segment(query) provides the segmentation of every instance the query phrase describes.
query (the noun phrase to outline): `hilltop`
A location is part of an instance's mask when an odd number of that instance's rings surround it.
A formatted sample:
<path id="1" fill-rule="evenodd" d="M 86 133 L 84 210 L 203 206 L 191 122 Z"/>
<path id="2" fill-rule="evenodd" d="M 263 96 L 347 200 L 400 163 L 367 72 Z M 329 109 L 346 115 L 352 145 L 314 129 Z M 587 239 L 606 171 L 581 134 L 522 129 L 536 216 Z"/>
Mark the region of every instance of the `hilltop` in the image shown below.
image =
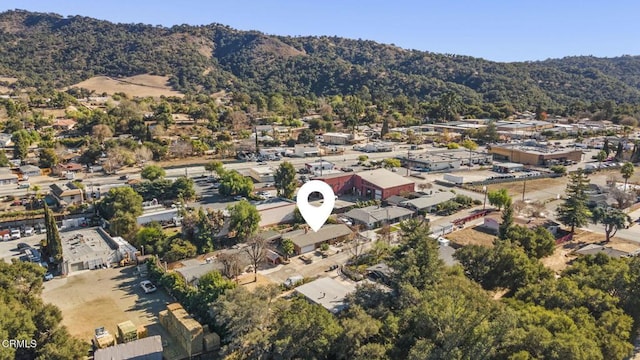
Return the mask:
<path id="1" fill-rule="evenodd" d="M 355 40 L 336 37 L 293 37 L 268 35 L 255 31 L 240 31 L 221 24 L 164 27 L 140 24 L 118 24 L 81 16 L 64 17 L 60 15 L 15 10 L 0 13 L 0 76 L 18 79 L 11 83 L 0 81 L 0 86 L 62 88 L 98 76 L 118 78 L 147 74 L 167 77 L 169 86 L 182 93 L 213 93 L 223 89 L 247 92 L 282 93 L 305 96 L 321 96 L 341 94 L 356 94 L 381 99 L 402 94 L 412 98 L 433 100 L 450 91 L 458 93 L 467 104 L 486 102 L 512 104 L 517 110 L 530 109 L 540 104 L 548 108 L 572 106 L 576 103 L 613 100 L 619 103 L 640 101 L 640 57 L 628 56 L 613 58 L 575 57 L 532 62 L 502 63 L 471 57 L 411 50 L 364 40 Z"/>

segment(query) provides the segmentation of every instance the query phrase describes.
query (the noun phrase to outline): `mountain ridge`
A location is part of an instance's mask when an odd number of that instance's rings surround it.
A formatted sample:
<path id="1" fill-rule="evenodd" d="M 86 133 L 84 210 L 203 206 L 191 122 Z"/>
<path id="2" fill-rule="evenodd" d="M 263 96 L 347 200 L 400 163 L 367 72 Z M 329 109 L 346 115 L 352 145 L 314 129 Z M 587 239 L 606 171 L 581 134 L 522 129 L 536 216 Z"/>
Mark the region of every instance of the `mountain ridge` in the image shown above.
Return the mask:
<path id="1" fill-rule="evenodd" d="M 253 93 L 287 93 L 303 96 L 325 96 L 361 93 L 376 98 L 404 95 L 411 98 L 433 100 L 448 92 L 457 92 L 467 104 L 487 102 L 509 104 L 522 111 L 540 105 L 547 107 L 569 107 L 576 103 L 591 103 L 612 100 L 618 103 L 640 102 L 640 57 L 629 55 L 611 58 L 599 58 L 591 56 L 571 56 L 559 59 L 521 62 L 496 62 L 463 55 L 442 54 L 401 48 L 368 40 L 358 40 L 329 36 L 290 36 L 268 35 L 258 31 L 241 31 L 222 24 L 161 26 L 114 23 L 82 16 L 67 16 L 18 10 L 0 12 L 0 75 L 19 78 L 13 87 L 64 87 L 97 75 L 124 77 L 147 73 L 168 76 L 173 89 L 188 93 L 211 93 L 224 89 Z"/>

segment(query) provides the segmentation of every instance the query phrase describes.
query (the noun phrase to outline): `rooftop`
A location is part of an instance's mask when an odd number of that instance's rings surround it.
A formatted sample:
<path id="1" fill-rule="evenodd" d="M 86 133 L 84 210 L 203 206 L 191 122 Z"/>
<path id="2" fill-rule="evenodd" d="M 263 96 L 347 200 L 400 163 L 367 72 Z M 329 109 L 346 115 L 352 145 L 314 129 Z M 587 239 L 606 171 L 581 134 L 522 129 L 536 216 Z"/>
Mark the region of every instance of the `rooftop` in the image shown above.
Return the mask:
<path id="1" fill-rule="evenodd" d="M 427 196 L 423 196 L 415 199 L 403 201 L 400 205 L 408 206 L 419 210 L 428 208 L 449 200 L 455 197 L 455 194 L 448 191 L 444 192 L 435 192 L 431 195 Z"/>
<path id="2" fill-rule="evenodd" d="M 220 270 L 223 268 L 222 264 L 216 261 L 204 262 L 194 259 L 189 260 L 181 261 L 184 266 L 175 270 L 183 276 L 187 283 L 190 283 L 198 279 L 204 275 L 212 271 L 216 270 Z"/>
<path id="3" fill-rule="evenodd" d="M 293 231 L 283 234 L 283 238 L 291 239 L 295 244 L 302 248 L 309 245 L 320 243 L 352 234 L 352 230 L 345 224 L 329 224 L 321 227 L 321 229 L 317 232 L 312 231 L 298 230 Z"/>
<path id="4" fill-rule="evenodd" d="M 155 335 L 121 344 L 119 344 L 102 349 L 97 349 L 94 354 L 94 360 L 127 359 L 148 358 L 144 355 L 159 353 L 161 359 L 163 350 L 161 335 Z"/>
<path id="5" fill-rule="evenodd" d="M 345 300 L 348 295 L 356 291 L 356 286 L 347 283 L 343 283 L 328 277 L 324 277 L 300 286 L 295 289 L 296 292 L 304 296 L 310 301 L 322 306 L 334 314 L 339 312 L 347 307 Z"/>
<path id="6" fill-rule="evenodd" d="M 83 261 L 91 261 L 97 258 L 106 259 L 112 258 L 112 254 L 117 250 L 112 247 L 110 239 L 94 228 L 70 231 L 68 232 L 60 232 L 64 260 L 70 263 L 75 263 Z"/>
<path id="7" fill-rule="evenodd" d="M 525 143 L 502 144 L 496 145 L 492 145 L 492 148 L 500 148 L 505 149 L 516 150 L 533 154 L 541 155 L 556 154 L 561 154 L 577 152 L 581 152 L 582 151 L 568 148 L 558 148 L 554 146 L 543 145 L 533 142 L 523 142 Z"/>
<path id="8" fill-rule="evenodd" d="M 378 187 L 383 189 L 396 187 L 405 185 L 414 184 L 414 181 L 397 174 L 386 169 L 380 168 L 382 169 L 369 170 L 362 172 L 357 173 L 356 175 L 368 182 Z"/>
<path id="9" fill-rule="evenodd" d="M 274 174 L 274 170 L 270 167 L 266 167 L 262 166 L 264 167 L 255 167 L 251 168 L 251 171 L 261 175 L 270 175 Z"/>
<path id="10" fill-rule="evenodd" d="M 381 221 L 387 221 L 396 219 L 413 214 L 413 211 L 405 208 L 393 206 L 383 207 L 375 205 L 363 208 L 356 208 L 351 210 L 344 215 L 348 217 L 366 224 L 372 224 Z"/>
<path id="11" fill-rule="evenodd" d="M 599 253 L 603 253 L 611 257 L 616 258 L 620 258 L 628 256 L 630 253 L 602 245 L 596 244 L 590 244 L 585 246 L 580 249 L 575 251 L 576 254 L 583 255 L 595 255 Z"/>

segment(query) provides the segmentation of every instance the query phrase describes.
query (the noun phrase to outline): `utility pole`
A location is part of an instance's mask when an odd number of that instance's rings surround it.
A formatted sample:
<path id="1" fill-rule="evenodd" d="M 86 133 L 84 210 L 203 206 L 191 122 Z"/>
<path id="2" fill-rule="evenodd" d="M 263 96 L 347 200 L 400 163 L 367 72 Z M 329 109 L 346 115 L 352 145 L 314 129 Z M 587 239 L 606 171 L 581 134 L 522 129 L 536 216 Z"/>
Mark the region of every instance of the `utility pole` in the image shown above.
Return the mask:
<path id="1" fill-rule="evenodd" d="M 483 207 L 483 211 L 486 210 L 487 191 L 487 186 L 483 186 L 484 198 Z"/>
<path id="2" fill-rule="evenodd" d="M 524 181 L 523 186 L 522 201 L 526 200 L 525 199 L 526 183 L 527 181 L 525 177 Z"/>

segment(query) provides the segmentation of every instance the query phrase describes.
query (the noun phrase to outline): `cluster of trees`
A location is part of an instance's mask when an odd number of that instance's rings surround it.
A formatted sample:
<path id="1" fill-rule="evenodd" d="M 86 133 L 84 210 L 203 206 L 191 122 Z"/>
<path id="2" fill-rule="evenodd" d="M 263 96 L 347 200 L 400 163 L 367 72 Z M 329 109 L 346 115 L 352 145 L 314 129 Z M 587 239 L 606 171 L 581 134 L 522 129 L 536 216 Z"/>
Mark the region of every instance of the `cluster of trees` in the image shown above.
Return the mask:
<path id="1" fill-rule="evenodd" d="M 229 358 L 246 359 L 264 359 L 276 356 L 290 358 L 381 359 L 452 359 L 477 358 L 492 359 L 510 358 L 624 359 L 633 349 L 631 341 L 634 325 L 640 318 L 637 293 L 640 285 L 640 259 L 612 259 L 602 255 L 580 259 L 566 270 L 559 280 L 537 260 L 547 252 L 548 234 L 538 231 L 533 235 L 518 227 L 510 228 L 510 239 L 498 240 L 493 248 L 465 247 L 458 255 L 464 269 L 445 267 L 439 259 L 437 242 L 428 236 L 430 227 L 416 218 L 402 224 L 400 245 L 391 247 L 382 243 L 364 257 L 365 261 L 385 261 L 393 270 L 389 290 L 375 285 L 362 285 L 348 299 L 348 309 L 335 316 L 302 298 L 286 300 L 279 297 L 280 289 L 274 286 L 260 287 L 251 292 L 241 287 L 227 290 L 213 302 L 211 308 L 216 328 L 223 336 L 223 355 Z M 502 299 L 497 301 L 486 289 L 508 290 Z M 537 246 L 527 243 L 532 236 L 537 238 Z"/>
<path id="2" fill-rule="evenodd" d="M 605 230 L 605 241 L 608 242 L 614 236 L 618 229 L 625 228 L 631 223 L 631 219 L 621 208 L 605 207 L 598 207 L 592 210 L 587 206 L 588 197 L 587 192 L 589 188 L 590 181 L 587 174 L 580 168 L 575 173 L 571 174 L 566 190 L 566 200 L 557 208 L 558 219 L 565 225 L 570 227 L 572 235 L 575 231 L 575 228 L 584 226 L 590 222 L 603 225 Z M 633 173 L 633 166 L 623 166 L 622 173 L 625 178 L 625 188 L 622 192 L 626 191 L 626 181 Z"/>
<path id="3" fill-rule="evenodd" d="M 196 194 L 193 179 L 182 176 L 174 180 L 164 179 L 165 171 L 161 167 L 154 165 L 148 165 L 142 169 L 141 177 L 146 180 L 132 185 L 133 188 L 146 202 L 154 199 L 160 201 L 181 199 L 186 201 L 195 198 Z"/>
<path id="4" fill-rule="evenodd" d="M 4 346 L 0 347 L 0 357 L 8 359 L 77 359 L 85 357 L 90 346 L 71 336 L 61 323 L 62 315 L 59 309 L 53 305 L 44 303 L 41 296 L 43 284 L 44 269 L 36 264 L 19 261 L 8 264 L 2 260 L 0 264 L 0 281 L 3 285 L 0 289 L 0 329 L 2 329 L 2 336 L 5 341 L 12 339 L 25 341 L 26 346 L 18 347 Z"/>
<path id="5" fill-rule="evenodd" d="M 465 195 L 458 194 L 450 200 L 448 200 L 437 205 L 436 210 L 437 214 L 443 216 L 450 215 L 461 210 L 462 209 L 471 207 L 474 202 L 472 198 Z"/>

